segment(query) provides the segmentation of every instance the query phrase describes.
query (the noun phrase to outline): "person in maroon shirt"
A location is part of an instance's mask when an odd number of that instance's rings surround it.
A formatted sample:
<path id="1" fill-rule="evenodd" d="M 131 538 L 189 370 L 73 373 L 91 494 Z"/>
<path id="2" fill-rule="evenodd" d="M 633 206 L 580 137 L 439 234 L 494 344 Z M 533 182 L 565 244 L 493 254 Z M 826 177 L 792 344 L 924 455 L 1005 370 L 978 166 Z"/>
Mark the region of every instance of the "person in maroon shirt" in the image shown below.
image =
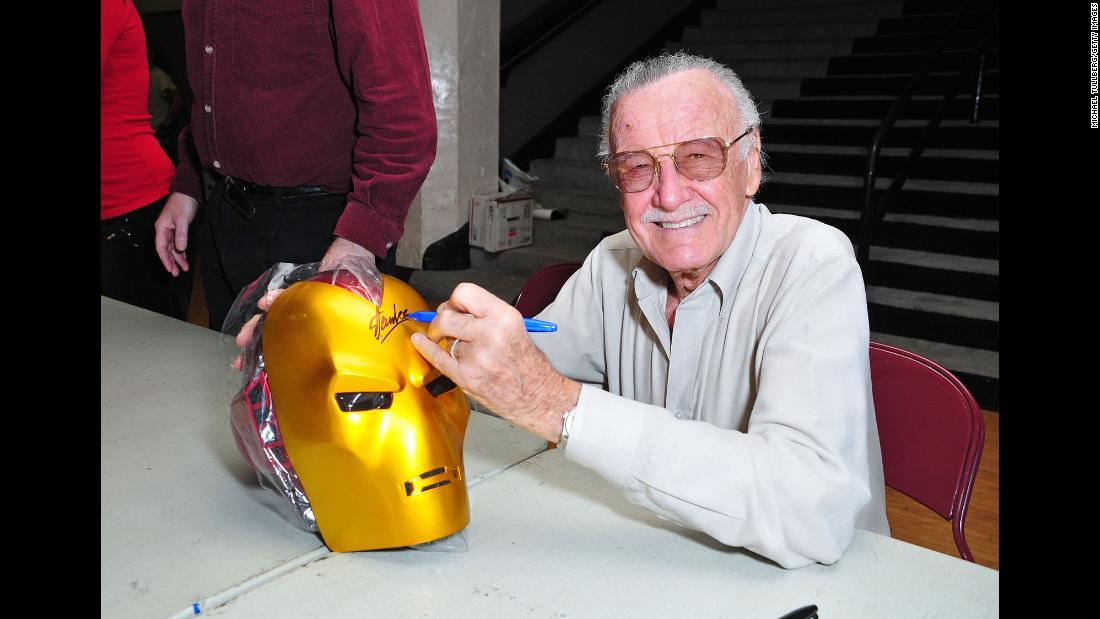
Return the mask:
<path id="1" fill-rule="evenodd" d="M 238 292 L 276 262 L 320 262 L 325 269 L 347 255 L 359 255 L 377 263 L 382 272 L 393 273 L 396 243 L 403 233 L 405 216 L 435 157 L 437 131 L 427 56 L 416 0 L 265 0 L 261 1 L 183 0 L 183 13 L 188 77 L 194 96 L 190 125 L 180 133 L 179 161 L 167 203 L 157 222 L 157 251 L 164 266 L 173 276 L 188 270 L 189 227 L 202 205 L 207 225 L 196 224 L 210 327 L 219 329 Z"/>

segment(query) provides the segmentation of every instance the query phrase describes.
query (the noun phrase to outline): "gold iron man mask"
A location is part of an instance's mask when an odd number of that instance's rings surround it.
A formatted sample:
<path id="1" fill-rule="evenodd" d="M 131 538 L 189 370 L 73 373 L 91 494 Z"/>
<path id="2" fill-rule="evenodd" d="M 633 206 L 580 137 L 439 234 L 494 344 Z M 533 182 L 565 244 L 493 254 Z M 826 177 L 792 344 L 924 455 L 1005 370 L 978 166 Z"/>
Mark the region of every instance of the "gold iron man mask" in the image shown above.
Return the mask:
<path id="1" fill-rule="evenodd" d="M 289 500 L 309 527 L 311 518 L 327 544 L 334 551 L 354 551 L 414 545 L 446 537 L 464 528 L 470 520 L 463 459 L 463 441 L 470 410 L 465 394 L 423 359 L 409 341 L 414 330 L 426 331 L 426 326 L 406 318 L 408 313 L 427 308 L 421 296 L 402 281 L 382 275 L 382 303 L 376 306 L 355 286 L 340 285 L 348 279 L 328 272 L 290 286 L 271 306 L 256 337 L 262 338 L 262 355 L 251 378 L 233 406 L 233 424 L 239 447 L 253 466 Z"/>

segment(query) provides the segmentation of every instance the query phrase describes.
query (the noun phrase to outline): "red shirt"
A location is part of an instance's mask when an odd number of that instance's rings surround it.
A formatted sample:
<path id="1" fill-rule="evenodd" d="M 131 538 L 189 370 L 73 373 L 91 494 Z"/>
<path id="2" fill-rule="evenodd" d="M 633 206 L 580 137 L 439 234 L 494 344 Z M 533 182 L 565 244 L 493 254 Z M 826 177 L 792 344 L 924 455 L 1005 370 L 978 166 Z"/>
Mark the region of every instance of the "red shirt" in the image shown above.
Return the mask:
<path id="1" fill-rule="evenodd" d="M 182 7 L 189 83 L 195 96 L 190 125 L 180 136 L 181 161 L 171 188 L 201 200 L 201 180 L 196 168 L 199 164 L 219 173 L 269 187 L 322 186 L 335 191 L 349 191 L 348 204 L 334 232 L 381 256 L 402 236 L 406 214 L 435 157 L 436 125 L 428 63 L 416 0 L 184 0 Z M 185 156 L 192 140 L 199 162 Z"/>
<path id="2" fill-rule="evenodd" d="M 142 23 L 131 0 L 101 0 L 101 220 L 121 215 L 151 203 L 167 194 L 173 171 L 172 163 L 158 143 L 151 127 L 148 106 L 149 70 L 147 62 L 146 41 Z"/>

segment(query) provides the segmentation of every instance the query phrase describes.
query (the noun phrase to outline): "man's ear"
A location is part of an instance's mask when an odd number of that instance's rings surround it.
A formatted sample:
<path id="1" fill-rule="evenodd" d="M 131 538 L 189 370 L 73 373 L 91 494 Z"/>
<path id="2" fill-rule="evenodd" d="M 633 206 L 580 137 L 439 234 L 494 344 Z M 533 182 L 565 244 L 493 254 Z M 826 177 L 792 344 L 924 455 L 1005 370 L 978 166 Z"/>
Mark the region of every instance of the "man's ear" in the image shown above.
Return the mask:
<path id="1" fill-rule="evenodd" d="M 759 133 L 759 128 L 754 128 L 752 134 L 747 137 L 751 140 L 750 145 L 749 152 L 746 158 L 747 173 L 746 178 L 745 195 L 750 198 L 756 194 L 760 186 L 762 178 L 762 171 L 759 146 L 760 142 Z"/>

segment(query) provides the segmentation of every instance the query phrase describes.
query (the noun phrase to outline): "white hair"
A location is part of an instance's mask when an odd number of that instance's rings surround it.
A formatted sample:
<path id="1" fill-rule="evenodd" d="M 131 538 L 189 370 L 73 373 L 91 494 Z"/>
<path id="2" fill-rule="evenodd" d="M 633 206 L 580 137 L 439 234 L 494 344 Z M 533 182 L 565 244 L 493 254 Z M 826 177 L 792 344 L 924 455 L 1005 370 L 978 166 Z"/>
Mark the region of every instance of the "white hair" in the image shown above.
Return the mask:
<path id="1" fill-rule="evenodd" d="M 601 157 L 610 154 L 609 137 L 611 108 L 623 95 L 643 88 L 665 77 L 686 71 L 701 70 L 710 74 L 730 92 L 736 103 L 743 129 L 758 128 L 760 124 L 760 116 L 753 98 L 732 69 L 712 59 L 678 51 L 674 53 L 664 52 L 660 55 L 632 63 L 611 84 L 603 98 L 597 155 Z M 744 160 L 748 156 L 751 147 L 761 148 L 757 132 L 744 137 L 740 145 L 740 159 Z M 764 154 L 761 149 L 760 155 L 761 168 L 764 166 Z M 730 139 L 736 136 L 725 136 Z"/>

